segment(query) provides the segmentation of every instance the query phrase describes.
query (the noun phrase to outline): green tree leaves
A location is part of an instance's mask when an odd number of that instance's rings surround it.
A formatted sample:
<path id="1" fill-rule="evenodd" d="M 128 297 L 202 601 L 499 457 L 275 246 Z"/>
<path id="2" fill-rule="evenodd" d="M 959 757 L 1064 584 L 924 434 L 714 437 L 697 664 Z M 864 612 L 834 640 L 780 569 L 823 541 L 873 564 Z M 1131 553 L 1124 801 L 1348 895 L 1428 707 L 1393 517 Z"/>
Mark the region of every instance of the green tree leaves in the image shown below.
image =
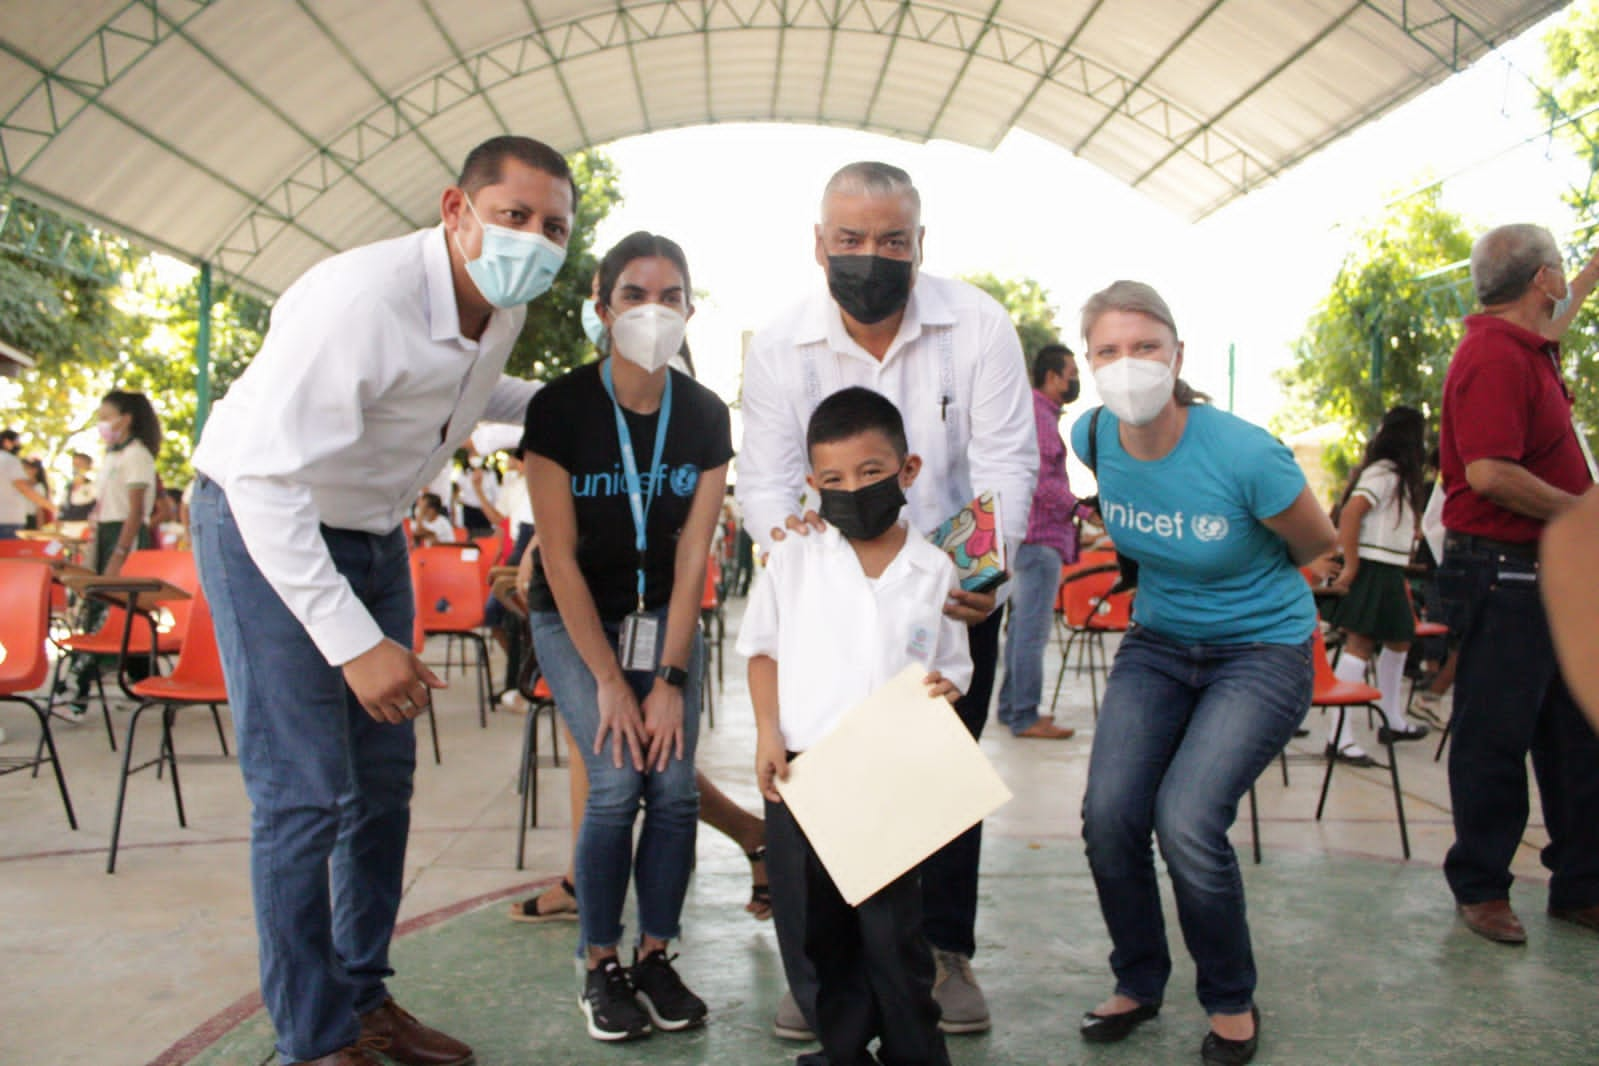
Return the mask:
<path id="1" fill-rule="evenodd" d="M 1016 327 L 1029 368 L 1039 348 L 1060 341 L 1055 309 L 1050 302 L 1048 293 L 1037 281 L 1027 278 L 1012 280 L 1001 279 L 988 272 L 961 275 L 961 279 L 985 291 L 1003 305 L 1009 313 Z"/>

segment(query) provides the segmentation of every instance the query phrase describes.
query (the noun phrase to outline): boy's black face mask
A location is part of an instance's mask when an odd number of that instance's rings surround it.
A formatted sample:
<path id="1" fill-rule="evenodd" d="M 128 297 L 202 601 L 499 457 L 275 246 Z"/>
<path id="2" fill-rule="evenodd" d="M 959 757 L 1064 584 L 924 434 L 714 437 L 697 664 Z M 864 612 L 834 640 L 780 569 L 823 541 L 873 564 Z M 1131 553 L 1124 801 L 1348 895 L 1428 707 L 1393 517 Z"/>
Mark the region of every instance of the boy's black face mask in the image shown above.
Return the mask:
<path id="1" fill-rule="evenodd" d="M 887 532 L 897 519 L 906 502 L 897 472 L 881 480 L 852 491 L 820 488 L 820 516 L 849 540 L 872 540 Z"/>
<path id="2" fill-rule="evenodd" d="M 867 325 L 875 324 L 902 310 L 908 302 L 912 281 L 912 261 L 872 255 L 833 255 L 828 257 L 827 275 L 830 293 L 844 311 L 857 321 Z"/>

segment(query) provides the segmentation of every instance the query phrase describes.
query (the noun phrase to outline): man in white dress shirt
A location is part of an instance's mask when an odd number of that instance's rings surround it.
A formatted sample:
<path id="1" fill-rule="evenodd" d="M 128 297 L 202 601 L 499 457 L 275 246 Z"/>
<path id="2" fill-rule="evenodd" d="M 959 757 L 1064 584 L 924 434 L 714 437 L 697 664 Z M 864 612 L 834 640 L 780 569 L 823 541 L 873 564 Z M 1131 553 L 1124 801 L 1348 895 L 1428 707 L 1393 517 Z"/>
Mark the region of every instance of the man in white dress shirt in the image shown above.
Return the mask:
<path id="1" fill-rule="evenodd" d="M 483 418 L 520 423 L 536 385 L 503 376 L 504 365 L 525 318 L 524 304 L 544 292 L 564 261 L 577 194 L 560 153 L 529 138 L 502 136 L 473 149 L 457 182 L 441 194 L 441 226 L 344 252 L 311 268 L 277 301 L 262 349 L 213 413 L 193 460 L 199 477 L 191 511 L 196 558 L 214 619 L 237 732 L 240 761 L 252 806 L 251 873 L 258 929 L 262 989 L 283 1062 L 334 1066 L 458 1066 L 474 1061 L 470 1047 L 418 1022 L 388 997 L 389 947 L 401 894 L 415 756 L 413 724 L 441 683 L 410 650 L 414 607 L 401 520 L 417 495 Z"/>
<path id="2" fill-rule="evenodd" d="M 765 550 L 788 530 L 802 533 L 820 521 L 809 510 L 802 516 L 806 469 L 805 426 L 822 398 L 848 385 L 866 386 L 893 400 L 905 418 L 910 448 L 924 459 L 923 473 L 907 494 L 910 526 L 925 535 L 985 490 L 999 493 L 1002 527 L 1012 550 L 1026 531 L 1039 457 L 1024 358 L 1014 326 L 1002 306 L 972 285 L 919 273 L 924 231 L 917 192 L 906 172 L 885 164 L 865 161 L 844 167 L 829 180 L 815 232 L 815 255 L 828 284 L 754 336 L 744 367 L 742 407 L 744 429 L 736 490 L 748 531 Z M 989 1029 L 989 1009 L 972 973 L 981 825 L 946 846 L 923 866 L 925 931 L 939 969 L 936 990 L 946 1033 L 973 1033 Z M 996 594 L 956 593 L 945 610 L 968 625 L 975 677 L 956 709 L 975 738 L 986 720 L 998 655 L 999 619 Z M 806 1022 L 814 1022 L 815 979 L 784 917 L 804 913 L 803 899 L 781 898 L 801 880 L 792 872 L 770 870 L 781 946 L 791 991 Z M 779 1009 L 779 1033 L 804 1036 L 786 1003 Z"/>

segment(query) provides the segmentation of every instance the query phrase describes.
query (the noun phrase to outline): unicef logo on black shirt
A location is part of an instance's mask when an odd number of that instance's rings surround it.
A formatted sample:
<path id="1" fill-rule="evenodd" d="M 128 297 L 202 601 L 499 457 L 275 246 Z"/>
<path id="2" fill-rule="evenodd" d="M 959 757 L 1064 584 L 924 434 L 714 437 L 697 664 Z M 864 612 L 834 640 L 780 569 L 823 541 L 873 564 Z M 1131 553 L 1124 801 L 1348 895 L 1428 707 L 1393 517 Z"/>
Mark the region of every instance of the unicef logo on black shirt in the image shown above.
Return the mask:
<path id="1" fill-rule="evenodd" d="M 670 477 L 670 487 L 673 493 L 680 497 L 692 496 L 697 486 L 700 474 L 699 468 L 693 464 L 683 464 L 673 470 Z"/>
<path id="2" fill-rule="evenodd" d="M 695 493 L 700 476 L 698 465 L 685 463 L 674 467 L 664 463 L 653 471 L 641 474 L 642 490 L 651 494 L 662 480 L 673 494 L 679 497 L 690 497 Z M 572 495 L 578 498 L 625 496 L 628 490 L 626 476 L 619 462 L 610 471 L 584 474 L 573 474 L 571 478 Z"/>

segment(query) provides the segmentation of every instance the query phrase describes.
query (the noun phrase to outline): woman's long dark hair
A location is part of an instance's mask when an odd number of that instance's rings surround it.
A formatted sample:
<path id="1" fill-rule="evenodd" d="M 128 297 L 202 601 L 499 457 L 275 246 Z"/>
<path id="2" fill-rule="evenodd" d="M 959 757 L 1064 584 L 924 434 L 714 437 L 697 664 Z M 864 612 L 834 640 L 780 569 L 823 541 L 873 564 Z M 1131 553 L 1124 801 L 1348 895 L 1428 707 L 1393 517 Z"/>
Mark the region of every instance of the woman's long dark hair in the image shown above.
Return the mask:
<path id="1" fill-rule="evenodd" d="M 1410 504 L 1413 518 L 1421 516 L 1426 506 L 1426 486 L 1424 474 L 1426 455 L 1426 417 L 1417 409 L 1406 406 L 1395 406 L 1384 415 L 1377 430 L 1367 445 L 1361 465 L 1353 472 L 1334 512 L 1335 522 L 1352 494 L 1363 472 L 1377 462 L 1388 461 L 1393 463 L 1399 475 L 1400 485 Z"/>
<path id="2" fill-rule="evenodd" d="M 637 231 L 624 238 L 608 251 L 601 261 L 598 271 L 596 304 L 610 308 L 612 294 L 621 272 L 630 261 L 642 258 L 666 258 L 679 270 L 683 278 L 685 307 L 692 307 L 692 286 L 685 254 L 680 246 L 669 238 L 645 231 Z M 696 377 L 692 356 L 686 338 L 677 353 L 682 357 L 691 377 Z"/>
<path id="3" fill-rule="evenodd" d="M 111 405 L 121 414 L 129 415 L 131 419 L 129 439 L 137 439 L 143 443 L 153 458 L 158 457 L 162 441 L 162 433 L 160 421 L 149 399 L 144 393 L 120 390 L 113 390 L 104 397 L 102 402 Z"/>

